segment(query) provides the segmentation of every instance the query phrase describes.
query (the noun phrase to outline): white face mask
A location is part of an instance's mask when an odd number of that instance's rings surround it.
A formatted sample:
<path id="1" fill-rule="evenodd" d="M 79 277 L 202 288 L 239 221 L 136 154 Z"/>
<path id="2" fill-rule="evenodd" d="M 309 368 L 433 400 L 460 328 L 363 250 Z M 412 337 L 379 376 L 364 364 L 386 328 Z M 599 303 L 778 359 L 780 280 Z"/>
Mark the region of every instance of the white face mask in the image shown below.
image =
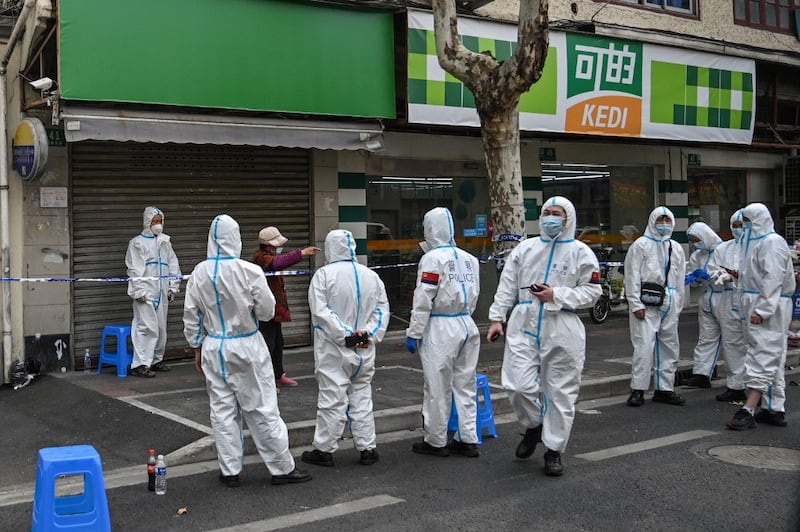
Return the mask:
<path id="1" fill-rule="evenodd" d="M 284 248 L 282 247 L 277 247 L 276 250 L 276 254 L 281 254 Z"/>
<path id="2" fill-rule="evenodd" d="M 162 233 L 163 231 L 163 224 L 155 224 L 150 227 L 151 231 L 154 235 L 158 235 Z"/>

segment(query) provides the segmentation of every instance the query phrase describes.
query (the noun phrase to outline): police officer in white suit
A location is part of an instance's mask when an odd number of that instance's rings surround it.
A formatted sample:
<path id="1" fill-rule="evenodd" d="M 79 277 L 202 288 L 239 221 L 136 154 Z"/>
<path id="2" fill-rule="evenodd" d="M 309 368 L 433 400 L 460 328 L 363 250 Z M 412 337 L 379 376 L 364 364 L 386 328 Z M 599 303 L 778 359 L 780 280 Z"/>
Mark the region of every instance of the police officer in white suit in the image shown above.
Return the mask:
<path id="1" fill-rule="evenodd" d="M 413 443 L 412 450 L 417 453 L 445 457 L 451 452 L 470 457 L 478 457 L 476 425 L 476 373 L 480 344 L 479 331 L 472 317 L 480 293 L 478 260 L 472 255 L 456 246 L 453 220 L 449 209 L 438 207 L 427 212 L 423 219 L 425 242 L 420 244 L 426 251 L 419 263 L 410 322 L 406 332 L 408 350 L 412 353 L 419 352 L 424 374 L 423 419 L 424 441 Z M 452 441 L 447 443 L 447 427 L 453 403 L 458 415 L 458 429 Z"/>

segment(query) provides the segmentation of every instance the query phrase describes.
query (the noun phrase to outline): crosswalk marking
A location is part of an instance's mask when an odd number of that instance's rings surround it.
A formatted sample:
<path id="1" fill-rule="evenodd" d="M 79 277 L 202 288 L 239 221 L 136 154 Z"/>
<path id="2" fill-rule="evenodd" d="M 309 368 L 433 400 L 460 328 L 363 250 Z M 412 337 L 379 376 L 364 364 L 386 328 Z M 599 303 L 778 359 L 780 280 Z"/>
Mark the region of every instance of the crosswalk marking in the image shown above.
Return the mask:
<path id="1" fill-rule="evenodd" d="M 675 444 L 718 434 L 717 432 L 704 430 L 694 430 L 664 437 L 610 448 L 577 455 L 575 457 L 590 461 L 598 461 L 643 451 Z"/>
<path id="2" fill-rule="evenodd" d="M 322 520 L 332 518 L 381 507 L 405 502 L 405 500 L 383 494 L 355 500 L 315 509 L 276 517 L 254 522 L 242 524 L 227 528 L 215 530 L 211 532 L 263 532 L 292 527 Z"/>

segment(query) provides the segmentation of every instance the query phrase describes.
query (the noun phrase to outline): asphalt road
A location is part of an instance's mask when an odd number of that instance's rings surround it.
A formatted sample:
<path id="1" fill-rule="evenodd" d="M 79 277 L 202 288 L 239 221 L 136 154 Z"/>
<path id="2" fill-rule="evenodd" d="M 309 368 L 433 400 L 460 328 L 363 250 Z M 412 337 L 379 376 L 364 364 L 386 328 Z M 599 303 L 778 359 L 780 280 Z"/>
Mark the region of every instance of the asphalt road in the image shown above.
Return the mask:
<path id="1" fill-rule="evenodd" d="M 487 439 L 477 460 L 454 456 L 442 459 L 412 454 L 410 444 L 421 435 L 415 432 L 387 434 L 379 437 L 380 463 L 361 467 L 347 439 L 335 456 L 336 468 L 321 468 L 304 464 L 315 476 L 311 482 L 302 485 L 270 486 L 264 464 L 249 460 L 242 474 L 242 485 L 234 490 L 219 485 L 215 462 L 182 466 L 171 472 L 166 496 L 147 493 L 142 472 L 136 471 L 131 485 L 107 490 L 114 531 L 169 530 L 274 530 L 295 526 L 303 530 L 400 530 L 651 531 L 797 531 L 800 524 L 800 396 L 794 387 L 789 390 L 787 428 L 764 426 L 745 432 L 732 432 L 723 427 L 737 407 L 713 400 L 718 388 L 688 391 L 692 406 L 676 407 L 649 402 L 637 410 L 623 405 L 624 397 L 581 403 L 568 450 L 564 455 L 565 475 L 556 479 L 543 475 L 541 446 L 531 460 L 517 461 L 512 455 L 519 438 L 515 422 L 499 424 L 499 439 Z M 30 527 L 30 504 L 0 508 L 0 521 L 4 530 L 22 530 Z M 739 453 L 741 463 L 729 463 L 718 458 L 729 452 Z M 175 513 L 180 507 L 188 510 L 183 516 Z"/>

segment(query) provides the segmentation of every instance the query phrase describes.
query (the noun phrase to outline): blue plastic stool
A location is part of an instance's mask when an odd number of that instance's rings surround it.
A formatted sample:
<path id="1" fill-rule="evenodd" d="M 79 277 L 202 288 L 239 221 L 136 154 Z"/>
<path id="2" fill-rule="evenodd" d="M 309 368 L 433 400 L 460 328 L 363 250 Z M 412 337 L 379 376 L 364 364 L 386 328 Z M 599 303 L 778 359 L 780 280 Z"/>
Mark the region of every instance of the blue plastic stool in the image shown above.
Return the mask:
<path id="1" fill-rule="evenodd" d="M 39 449 L 33 509 L 32 532 L 43 532 L 67 530 L 74 531 L 110 532 L 111 528 L 104 478 L 99 454 L 92 445 L 70 446 Z M 68 475 L 83 475 L 83 493 L 75 495 L 56 496 L 56 479 Z"/>
<path id="2" fill-rule="evenodd" d="M 488 429 L 488 436 L 497 438 L 497 434 L 493 414 L 493 410 L 491 401 L 489 381 L 487 376 L 483 374 L 476 374 L 476 404 L 477 408 L 476 423 L 476 430 L 479 444 L 483 444 L 483 435 L 484 429 Z M 456 407 L 453 399 L 451 397 L 451 412 L 448 424 L 448 432 L 458 432 L 458 417 Z"/>
<path id="3" fill-rule="evenodd" d="M 117 377 L 127 377 L 127 368 L 131 365 L 133 357 L 133 352 L 128 346 L 128 340 L 131 336 L 131 329 L 130 325 L 124 324 L 118 324 L 114 325 L 106 325 L 103 329 L 97 373 L 101 374 L 104 363 L 117 366 Z M 109 337 L 116 337 L 116 351 L 112 352 L 107 350 L 107 341 Z"/>

